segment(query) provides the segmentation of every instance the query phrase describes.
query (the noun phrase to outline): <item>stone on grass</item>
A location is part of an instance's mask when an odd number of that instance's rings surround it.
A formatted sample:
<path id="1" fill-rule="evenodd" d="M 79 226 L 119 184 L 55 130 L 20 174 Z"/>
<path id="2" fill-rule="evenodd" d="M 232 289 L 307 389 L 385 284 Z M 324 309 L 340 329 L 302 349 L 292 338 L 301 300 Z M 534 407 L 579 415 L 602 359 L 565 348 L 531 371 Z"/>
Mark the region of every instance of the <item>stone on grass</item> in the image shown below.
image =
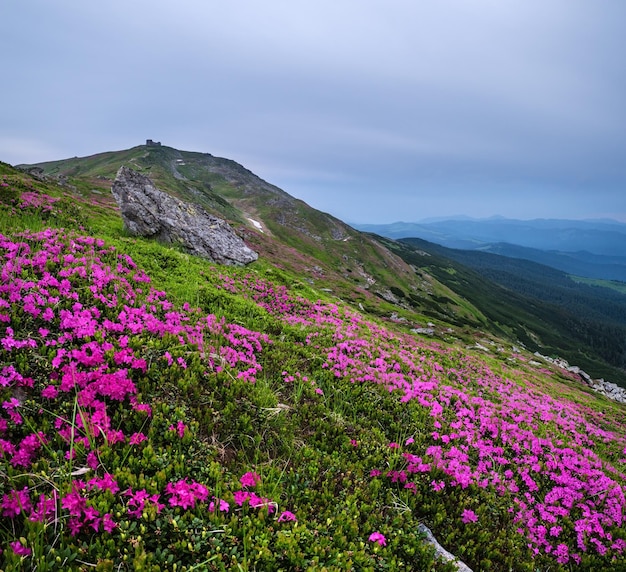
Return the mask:
<path id="1" fill-rule="evenodd" d="M 125 227 L 133 235 L 154 238 L 169 244 L 181 245 L 187 252 L 220 264 L 242 266 L 258 259 L 258 254 L 248 247 L 227 222 L 208 213 L 197 205 L 180 200 L 156 188 L 149 178 L 123 165 L 119 170 L 112 186 L 112 193 L 120 208 Z"/>

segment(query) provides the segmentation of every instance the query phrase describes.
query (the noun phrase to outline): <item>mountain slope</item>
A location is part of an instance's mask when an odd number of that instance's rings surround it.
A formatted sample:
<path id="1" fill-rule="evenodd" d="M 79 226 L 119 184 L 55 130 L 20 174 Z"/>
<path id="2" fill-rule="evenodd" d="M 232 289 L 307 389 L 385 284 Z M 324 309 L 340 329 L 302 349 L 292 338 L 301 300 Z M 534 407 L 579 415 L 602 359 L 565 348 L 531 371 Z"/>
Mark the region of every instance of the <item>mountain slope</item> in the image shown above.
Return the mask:
<path id="1" fill-rule="evenodd" d="M 210 212 L 231 222 L 254 250 L 260 253 L 262 260 L 294 273 L 302 280 L 320 289 L 330 290 L 337 296 L 378 315 L 404 313 L 419 325 L 428 320 L 440 319 L 446 322 L 458 313 L 466 317 L 474 315 L 480 324 L 481 314 L 451 292 L 446 293 L 450 303 L 432 303 L 431 294 L 447 289 L 428 276 L 416 276 L 412 268 L 377 241 L 328 214 L 318 211 L 258 177 L 234 161 L 202 153 L 181 151 L 165 146 L 151 146 L 141 145 L 125 151 L 103 153 L 94 156 L 20 166 L 31 173 L 61 182 L 67 187 L 89 194 L 95 189 L 109 195 L 111 182 L 120 166 L 124 164 L 149 176 L 160 189 L 180 198 L 198 203 Z"/>
<path id="2" fill-rule="evenodd" d="M 196 570 L 453 571 L 454 565 L 436 560 L 422 530 L 426 524 L 445 547 L 475 569 L 502 572 L 619 570 L 624 564 L 626 409 L 595 394 L 575 377 L 549 364 L 537 364 L 530 353 L 492 336 L 493 351 L 472 347 L 457 338 L 437 339 L 408 334 L 402 321 L 375 320 L 267 262 L 240 269 L 217 266 L 149 240 L 126 236 L 114 207 L 97 193 L 88 200 L 72 188 L 32 179 L 0 163 L 0 399 L 0 511 L 0 568 L 7 570 Z"/>
<path id="3" fill-rule="evenodd" d="M 262 259 L 319 289 L 328 291 L 373 315 L 403 320 L 407 330 L 425 327 L 429 321 L 455 329 L 456 336 L 469 336 L 468 331 L 479 329 L 510 337 L 546 354 L 557 354 L 582 367 L 594 377 L 603 377 L 625 384 L 626 349 L 622 329 L 626 324 L 612 319 L 615 292 L 600 296 L 564 277 L 571 287 L 567 292 L 553 288 L 557 275 L 543 268 L 501 257 L 442 250 L 436 251 L 417 240 L 415 246 L 457 261 L 482 273 L 489 283 L 468 276 L 459 282 L 467 270 L 456 266 L 454 278 L 448 271 L 448 260 L 437 265 L 399 250 L 397 245 L 360 232 L 328 214 L 322 213 L 258 177 L 237 162 L 203 153 L 181 151 L 165 146 L 142 145 L 129 150 L 26 166 L 30 170 L 61 182 L 68 188 L 92 192 L 90 185 L 99 185 L 104 195 L 121 164 L 126 164 L 151 177 L 161 189 L 186 200 L 198 202 L 209 211 L 230 221 Z M 473 233 L 473 241 L 515 236 L 525 240 L 572 240 L 573 226 L 581 233 L 594 231 L 598 243 L 618 232 L 619 225 L 578 221 L 552 221 L 465 220 L 434 222 L 424 226 L 452 236 Z M 506 288 L 494 296 L 493 280 Z M 487 268 L 485 260 L 498 261 Z"/>
<path id="4" fill-rule="evenodd" d="M 380 239 L 408 262 L 421 267 L 469 301 L 489 318 L 491 330 L 500 334 L 507 333 L 522 342 L 528 347 L 547 355 L 556 354 L 585 369 L 596 377 L 605 377 L 621 384 L 626 383 L 626 296 L 614 290 L 579 284 L 560 271 L 528 261 L 475 251 L 450 249 L 419 239 L 404 239 L 395 246 L 393 242 Z M 610 363 L 613 367 L 607 367 L 604 362 Z"/>

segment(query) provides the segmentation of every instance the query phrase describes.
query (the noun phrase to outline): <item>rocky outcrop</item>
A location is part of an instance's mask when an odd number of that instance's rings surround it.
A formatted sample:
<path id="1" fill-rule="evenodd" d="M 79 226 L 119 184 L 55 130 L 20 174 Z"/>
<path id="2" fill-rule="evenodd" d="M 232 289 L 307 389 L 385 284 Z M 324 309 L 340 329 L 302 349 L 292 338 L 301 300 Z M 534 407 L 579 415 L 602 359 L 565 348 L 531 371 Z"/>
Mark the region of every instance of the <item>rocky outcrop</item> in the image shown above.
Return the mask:
<path id="1" fill-rule="evenodd" d="M 152 237 L 164 242 L 183 246 L 189 253 L 200 256 L 214 262 L 227 265 L 245 265 L 257 259 L 259 255 L 249 248 L 225 221 L 209 214 L 197 205 L 181 201 L 156 188 L 149 178 L 123 165 L 118 171 L 112 187 L 112 193 L 120 209 L 125 226 L 130 233 L 138 236 Z"/>
<path id="2" fill-rule="evenodd" d="M 593 379 L 588 382 L 588 384 L 592 390 L 603 395 L 609 399 L 626 405 L 626 390 L 622 387 L 619 386 L 614 383 L 606 381 L 601 378 L 599 379 Z"/>
<path id="3" fill-rule="evenodd" d="M 424 540 L 434 548 L 436 556 L 445 562 L 450 562 L 454 564 L 459 572 L 473 572 L 470 568 L 456 557 L 442 547 L 436 539 L 429 528 L 422 524 L 418 524 L 417 530 L 425 536 Z"/>
<path id="4" fill-rule="evenodd" d="M 578 366 L 571 366 L 565 359 L 558 357 L 554 358 L 540 354 L 539 352 L 535 352 L 535 356 L 540 358 L 562 369 L 579 376 L 582 382 L 589 386 L 592 390 L 614 401 L 624 404 L 626 404 L 626 389 L 603 379 L 594 379 L 587 373 Z"/>

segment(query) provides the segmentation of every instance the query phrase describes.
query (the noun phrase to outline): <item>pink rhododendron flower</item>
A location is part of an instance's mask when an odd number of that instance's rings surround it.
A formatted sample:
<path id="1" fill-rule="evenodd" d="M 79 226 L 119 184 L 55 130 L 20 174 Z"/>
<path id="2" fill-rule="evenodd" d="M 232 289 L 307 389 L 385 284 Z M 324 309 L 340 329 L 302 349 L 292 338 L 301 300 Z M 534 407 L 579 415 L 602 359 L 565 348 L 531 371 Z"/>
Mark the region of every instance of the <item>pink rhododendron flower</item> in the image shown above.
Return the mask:
<path id="1" fill-rule="evenodd" d="M 268 511 L 270 514 L 275 511 L 275 506 L 270 499 L 256 495 L 255 493 L 251 493 L 249 499 L 249 504 L 252 508 L 256 508 L 267 507 Z"/>
<path id="2" fill-rule="evenodd" d="M 129 440 L 129 444 L 132 445 L 136 445 L 148 439 L 143 433 L 139 432 L 132 434 Z"/>
<path id="3" fill-rule="evenodd" d="M 86 488 L 89 490 L 95 489 L 102 490 L 108 490 L 114 495 L 120 490 L 119 486 L 117 482 L 110 473 L 105 473 L 103 477 L 95 477 L 89 480 L 86 484 Z"/>
<path id="4" fill-rule="evenodd" d="M 146 502 L 149 502 L 156 507 L 157 513 L 159 513 L 164 507 L 164 505 L 158 502 L 159 496 L 158 494 L 149 495 L 145 489 L 133 492 L 130 488 L 124 494 L 130 497 L 128 503 L 128 514 L 138 519 L 142 517 Z M 170 504 L 175 505 L 170 502 Z"/>
<path id="5" fill-rule="evenodd" d="M 176 431 L 181 440 L 184 436 L 186 426 L 183 422 L 179 420 L 176 425 L 173 425 L 173 424 L 169 426 L 168 430 L 172 431 Z"/>
<path id="6" fill-rule="evenodd" d="M 19 540 L 17 540 L 10 543 L 10 547 L 16 555 L 21 556 L 28 556 L 33 552 L 30 548 L 23 545 L 21 543 Z"/>
<path id="7" fill-rule="evenodd" d="M 208 508 L 209 512 L 214 512 L 216 508 L 216 502 L 219 503 L 217 507 L 219 511 L 224 512 L 229 512 L 230 508 L 229 503 L 224 500 L 213 497 L 213 499 L 210 503 Z"/>
<path id="8" fill-rule="evenodd" d="M 18 399 L 12 397 L 7 401 L 3 402 L 2 406 L 7 412 L 12 421 L 17 425 L 22 424 L 23 421 L 21 415 L 17 412 L 17 408 L 21 406 L 21 404 Z"/>
<path id="9" fill-rule="evenodd" d="M 152 409 L 150 405 L 145 403 L 139 403 L 135 396 L 131 396 L 130 401 L 132 405 L 132 409 L 135 411 L 145 413 L 148 417 L 152 417 Z"/>
<path id="10" fill-rule="evenodd" d="M 557 562 L 560 564 L 567 564 L 570 558 L 568 546 L 564 544 L 559 544 L 556 549 L 555 554 L 557 557 Z"/>
<path id="11" fill-rule="evenodd" d="M 87 505 L 86 503 L 87 499 L 81 495 L 78 491 L 74 490 L 63 497 L 61 501 L 61 506 L 69 512 L 71 516 L 81 516 Z"/>
<path id="12" fill-rule="evenodd" d="M 431 483 L 433 490 L 437 492 L 443 490 L 445 487 L 445 482 L 443 481 L 438 481 L 438 482 L 433 480 Z"/>
<path id="13" fill-rule="evenodd" d="M 57 510 L 57 492 L 53 488 L 52 498 L 48 498 L 43 494 L 41 494 L 37 503 L 28 519 L 33 522 L 48 522 L 53 521 Z"/>
<path id="14" fill-rule="evenodd" d="M 386 545 L 386 538 L 382 533 L 378 532 L 373 532 L 369 537 L 369 541 L 378 543 L 381 547 Z"/>
<path id="15" fill-rule="evenodd" d="M 56 387 L 52 385 L 49 385 L 41 391 L 41 396 L 47 399 L 53 399 L 57 398 L 58 394 L 58 391 Z"/>
<path id="16" fill-rule="evenodd" d="M 106 439 L 110 446 L 111 445 L 119 442 L 123 442 L 125 440 L 125 436 L 121 430 L 108 430 L 106 433 Z"/>
<path id="17" fill-rule="evenodd" d="M 35 454 L 40 447 L 47 442 L 47 440 L 41 431 L 38 433 L 34 433 L 27 436 L 21 441 L 19 447 L 15 452 L 10 462 L 15 467 L 19 466 L 28 467 L 32 464 Z"/>
<path id="18" fill-rule="evenodd" d="M 107 513 L 103 515 L 102 520 L 102 526 L 103 530 L 109 533 L 114 529 L 117 527 L 117 523 L 114 522 L 112 516 L 108 513 Z"/>
<path id="19" fill-rule="evenodd" d="M 208 489 L 200 483 L 194 482 L 189 483 L 185 478 L 175 483 L 168 483 L 166 487 L 166 492 L 171 495 L 169 502 L 170 506 L 179 506 L 184 509 L 195 507 L 196 501 L 203 502 L 207 500 L 209 493 Z"/>
<path id="20" fill-rule="evenodd" d="M 96 470 L 97 469 L 99 465 L 99 461 L 97 455 L 95 451 L 90 451 L 87 456 L 86 461 L 87 466 L 89 466 L 92 470 Z"/>
<path id="21" fill-rule="evenodd" d="M 277 520 L 278 522 L 297 521 L 295 514 L 289 511 L 283 511 L 280 515 Z"/>
<path id="22" fill-rule="evenodd" d="M 236 491 L 233 495 L 235 503 L 239 506 L 243 506 L 244 503 L 250 498 L 252 493 L 251 493 L 247 491 L 239 490 L 241 491 Z"/>
<path id="23" fill-rule="evenodd" d="M 462 521 L 465 525 L 471 522 L 476 522 L 478 521 L 478 517 L 473 510 L 465 509 L 462 514 Z"/>
<path id="24" fill-rule="evenodd" d="M 233 495 L 235 502 L 238 506 L 243 506 L 245 502 L 248 502 L 250 507 L 254 508 L 267 507 L 270 514 L 275 511 L 275 507 L 269 499 L 259 496 L 252 492 L 240 490 L 233 493 Z"/>
<path id="25" fill-rule="evenodd" d="M 261 478 L 257 473 L 253 472 L 246 472 L 240 479 L 242 486 L 247 487 L 254 487 L 261 482 Z"/>
<path id="26" fill-rule="evenodd" d="M 2 504 L 2 514 L 6 517 L 13 518 L 20 514 L 20 512 L 27 512 L 31 510 L 31 504 L 28 487 L 25 487 L 21 490 L 14 490 L 7 494 L 3 495 Z"/>

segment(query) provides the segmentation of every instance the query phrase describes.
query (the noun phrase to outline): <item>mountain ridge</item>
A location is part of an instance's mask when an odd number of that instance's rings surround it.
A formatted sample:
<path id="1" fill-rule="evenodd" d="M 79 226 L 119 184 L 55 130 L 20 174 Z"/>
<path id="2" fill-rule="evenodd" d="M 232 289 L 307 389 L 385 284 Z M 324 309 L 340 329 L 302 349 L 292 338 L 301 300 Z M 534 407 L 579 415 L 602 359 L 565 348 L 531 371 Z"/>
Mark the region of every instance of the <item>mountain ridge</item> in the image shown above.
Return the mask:
<path id="1" fill-rule="evenodd" d="M 181 151 L 165 146 L 140 145 L 124 151 L 103 153 L 86 157 L 20 166 L 26 169 L 90 192 L 83 182 L 86 178 L 103 193 L 109 193 L 108 189 L 119 167 L 126 163 L 152 179 L 158 188 L 182 199 L 197 202 L 211 213 L 224 218 L 234 226 L 252 248 L 279 266 L 296 271 L 307 282 L 332 290 L 339 297 L 378 312 L 377 306 L 387 303 L 389 315 L 400 301 L 392 290 L 421 294 L 432 288 L 427 279 L 415 276 L 410 266 L 375 240 L 328 214 L 320 212 L 275 186 L 263 180 L 235 161 L 214 157 L 207 153 Z"/>

